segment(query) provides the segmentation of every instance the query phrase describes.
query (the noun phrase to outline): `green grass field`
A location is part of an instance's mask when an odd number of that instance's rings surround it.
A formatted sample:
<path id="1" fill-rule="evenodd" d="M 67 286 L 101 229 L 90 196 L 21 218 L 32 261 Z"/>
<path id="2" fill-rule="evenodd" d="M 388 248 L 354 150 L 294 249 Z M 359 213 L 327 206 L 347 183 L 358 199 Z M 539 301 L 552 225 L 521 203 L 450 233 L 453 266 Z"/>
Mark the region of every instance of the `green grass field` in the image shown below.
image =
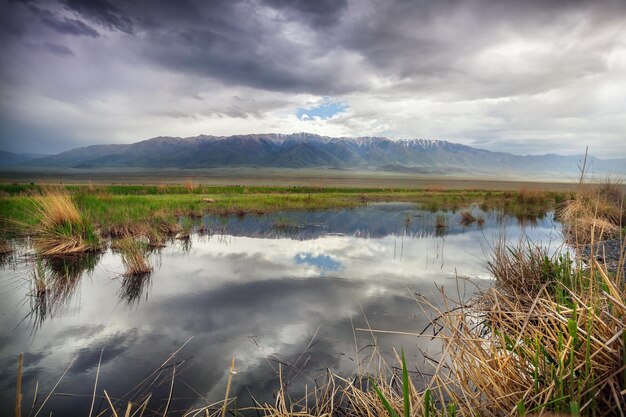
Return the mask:
<path id="1" fill-rule="evenodd" d="M 72 185 L 57 189 L 68 193 L 84 217 L 99 228 L 103 234 L 115 234 L 116 230 L 128 229 L 138 224 L 174 224 L 180 216 L 200 216 L 204 214 L 229 215 L 263 214 L 282 211 L 301 210 L 349 209 L 371 202 L 413 202 L 431 210 L 463 208 L 475 203 L 486 209 L 500 209 L 509 214 L 518 215 L 542 214 L 552 209 L 565 198 L 565 193 L 533 190 L 507 191 L 481 190 L 447 190 L 436 187 L 419 190 L 344 188 L 231 186 L 225 187 L 197 186 L 190 184 L 184 185 L 141 186 L 137 185 Z M 3 230 L 8 233 L 15 229 L 12 224 L 31 225 L 35 226 L 38 220 L 33 207 L 42 191 L 50 188 L 26 184 L 0 185 L 0 211 L 2 215 Z"/>

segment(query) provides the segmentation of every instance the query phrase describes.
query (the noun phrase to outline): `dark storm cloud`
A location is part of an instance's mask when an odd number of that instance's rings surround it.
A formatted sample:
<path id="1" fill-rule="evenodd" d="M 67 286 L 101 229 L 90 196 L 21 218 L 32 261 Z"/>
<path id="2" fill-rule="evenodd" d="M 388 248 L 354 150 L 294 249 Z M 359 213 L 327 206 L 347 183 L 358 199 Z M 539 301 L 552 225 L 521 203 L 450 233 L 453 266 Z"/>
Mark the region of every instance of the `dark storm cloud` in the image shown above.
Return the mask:
<path id="1" fill-rule="evenodd" d="M 265 0 L 266 4 L 276 9 L 286 11 L 289 18 L 301 19 L 307 22 L 310 26 L 317 27 L 319 26 L 324 27 L 337 23 L 348 4 L 348 0 L 321 0 L 317 1 L 303 0 Z"/>
<path id="2" fill-rule="evenodd" d="M 32 12 L 39 16 L 42 22 L 46 25 L 59 33 L 77 36 L 99 37 L 99 33 L 94 29 L 83 22 L 75 19 L 65 17 L 61 18 L 54 13 L 48 10 L 42 9 L 33 5 L 28 6 Z"/>
<path id="3" fill-rule="evenodd" d="M 84 17 L 106 28 L 113 29 L 128 33 L 132 33 L 133 27 L 132 21 L 128 18 L 121 6 L 126 2 L 120 2 L 119 5 L 112 1 L 108 0 L 63 0 L 63 3 L 70 9 L 75 11 Z"/>
<path id="4" fill-rule="evenodd" d="M 505 141 L 550 137 L 556 143 L 608 140 L 615 150 L 623 138 L 617 126 L 623 123 L 623 96 L 607 92 L 625 85 L 621 69 L 624 64 L 626 4 L 623 0 L 578 1 L 452 0 L 441 1 L 375 0 L 218 0 L 212 1 L 188 0 L 56 0 L 17 2 L 4 0 L 0 24 L 0 44 L 8 57 L 0 65 L 0 95 L 8 132 L 29 124 L 26 135 L 41 143 L 40 132 L 63 141 L 48 149 L 56 151 L 78 142 L 137 140 L 147 135 L 230 134 L 272 129 L 286 132 L 318 126 L 318 133 L 333 135 L 380 135 L 445 138 L 455 141 L 490 143 L 493 150 L 506 149 Z M 346 103 L 351 109 L 342 116 L 317 125 L 285 118 L 299 108 L 313 107 L 327 95 Z M 166 131 L 172 119 L 193 121 L 195 129 Z M 587 110 L 572 109 L 572 103 L 592 102 Z M 579 119 L 589 120 L 589 132 L 581 133 Z M 91 117 L 104 124 L 88 125 Z M 124 116 L 115 110 L 131 108 Z M 187 101 L 191 97 L 200 97 L 204 100 Z M 533 119 L 519 116 L 532 113 Z M 239 104 L 236 97 L 247 99 Z"/>
<path id="5" fill-rule="evenodd" d="M 127 350 L 138 338 L 138 331 L 134 329 L 123 331 L 110 336 L 103 341 L 96 341 L 90 346 L 79 349 L 75 355 L 75 360 L 71 370 L 72 373 L 81 373 L 97 367 L 99 362 L 103 365 L 113 360 Z"/>
<path id="6" fill-rule="evenodd" d="M 292 4 L 282 6 L 277 2 L 272 7 L 286 10 L 286 17 L 269 17 L 247 2 L 233 1 L 229 2 L 213 2 L 202 7 L 195 7 L 190 4 L 183 4 L 181 14 L 186 17 L 193 10 L 196 17 L 182 21 L 178 17 L 170 24 L 164 16 L 159 16 L 159 10 L 153 11 L 142 35 L 143 45 L 140 52 L 149 59 L 174 71 L 215 78 L 226 83 L 276 91 L 328 93 L 345 92 L 357 88 L 359 84 L 347 79 L 325 59 L 330 50 L 321 45 L 315 47 L 303 46 L 283 35 L 283 25 L 293 19 L 311 19 L 309 23 L 327 25 L 334 19 L 335 9 L 328 11 L 320 7 L 306 7 L 302 4 Z"/>
<path id="7" fill-rule="evenodd" d="M 514 76 L 503 72 L 501 76 L 473 70 L 472 64 L 486 48 L 510 36 L 520 37 L 549 35 L 550 26 L 577 20 L 588 25 L 585 37 L 599 26 L 620 20 L 626 10 L 626 3 L 618 1 L 583 2 L 577 1 L 543 2 L 495 1 L 485 0 L 435 2 L 430 1 L 354 2 L 325 0 L 320 2 L 279 0 L 194 2 L 148 1 L 123 2 L 114 0 L 79 1 L 65 0 L 63 5 L 85 19 L 108 29 L 137 34 L 137 53 L 171 71 L 209 77 L 234 85 L 245 85 L 266 90 L 297 92 L 328 95 L 358 91 L 368 87 L 368 75 L 375 75 L 405 81 L 396 88 L 428 92 L 453 90 L 456 97 L 499 97 L 524 91 L 537 92 L 601 70 L 604 50 L 591 50 L 581 47 L 551 56 L 539 72 Z M 55 19 L 49 11 L 41 11 L 47 24 L 64 33 L 97 35 L 94 29 L 75 19 Z M 337 65 L 343 64 L 329 57 L 336 51 L 356 54 L 364 62 L 349 77 L 343 76 Z M 305 45 L 296 35 L 289 35 L 289 24 L 313 39 Z M 613 46 L 611 40 L 606 41 L 607 50 Z"/>
<path id="8" fill-rule="evenodd" d="M 42 47 L 51 53 L 55 55 L 62 56 L 73 56 L 74 54 L 72 50 L 65 46 L 58 44 L 50 42 L 43 42 Z"/>

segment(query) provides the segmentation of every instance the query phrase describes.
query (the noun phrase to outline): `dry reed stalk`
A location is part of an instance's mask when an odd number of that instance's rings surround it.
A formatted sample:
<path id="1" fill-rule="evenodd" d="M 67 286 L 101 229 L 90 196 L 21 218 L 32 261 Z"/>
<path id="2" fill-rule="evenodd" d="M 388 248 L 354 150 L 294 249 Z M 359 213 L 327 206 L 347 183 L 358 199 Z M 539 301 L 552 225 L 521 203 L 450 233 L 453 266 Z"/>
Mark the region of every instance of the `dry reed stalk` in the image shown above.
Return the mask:
<path id="1" fill-rule="evenodd" d="M 22 377 L 23 357 L 23 353 L 20 353 L 18 357 L 18 368 L 16 388 L 16 394 L 15 417 L 21 417 L 22 413 L 21 414 L 22 391 Z"/>
<path id="2" fill-rule="evenodd" d="M 172 376 L 169 393 L 164 412 L 163 413 L 163 417 L 166 417 L 168 413 L 171 403 L 173 393 L 174 383 L 176 372 L 176 366 L 174 366 L 172 370 Z"/>
<path id="3" fill-rule="evenodd" d="M 94 387 L 92 396 L 92 400 L 90 408 L 89 416 L 87 417 L 92 417 L 93 409 L 94 408 L 97 389 L 97 386 L 99 375 L 104 348 L 102 348 L 101 351 L 97 368 L 95 378 Z"/>
<path id="4" fill-rule="evenodd" d="M 104 395 L 111 409 L 112 414 L 113 412 L 114 417 L 119 417 L 111 400 L 106 390 L 104 390 Z"/>
<path id="5" fill-rule="evenodd" d="M 221 413 L 221 417 L 225 417 L 227 408 L 228 400 L 229 397 L 232 380 L 234 373 L 235 362 L 235 358 L 233 356 L 229 372 L 225 395 L 222 409 Z"/>

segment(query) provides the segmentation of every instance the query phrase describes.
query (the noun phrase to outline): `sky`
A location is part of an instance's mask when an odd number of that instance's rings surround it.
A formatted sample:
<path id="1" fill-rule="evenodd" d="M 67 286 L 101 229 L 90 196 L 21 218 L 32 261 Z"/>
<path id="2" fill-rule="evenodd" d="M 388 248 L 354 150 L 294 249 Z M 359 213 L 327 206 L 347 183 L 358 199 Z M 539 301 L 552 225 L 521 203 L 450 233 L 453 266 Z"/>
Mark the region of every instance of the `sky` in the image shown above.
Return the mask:
<path id="1" fill-rule="evenodd" d="M 181 136 L 308 132 L 331 136 L 385 136 L 391 138 L 442 139 L 490 150 L 526 154 L 582 154 L 587 145 L 594 156 L 626 158 L 626 0 L 567 0 L 358 0 L 92 0 L 28 1 L 0 0 L 0 149 L 16 152 L 54 153 L 80 146 L 105 143 L 129 143 L 157 136 Z"/>

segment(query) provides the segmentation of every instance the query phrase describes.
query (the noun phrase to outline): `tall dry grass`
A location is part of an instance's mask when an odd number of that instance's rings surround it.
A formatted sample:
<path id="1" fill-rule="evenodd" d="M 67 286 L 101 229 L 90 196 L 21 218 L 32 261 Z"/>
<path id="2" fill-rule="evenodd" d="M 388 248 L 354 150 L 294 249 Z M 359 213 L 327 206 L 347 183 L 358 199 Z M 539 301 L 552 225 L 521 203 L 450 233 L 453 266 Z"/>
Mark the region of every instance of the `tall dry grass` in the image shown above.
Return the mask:
<path id="1" fill-rule="evenodd" d="M 571 244 L 584 245 L 594 241 L 619 237 L 626 220 L 626 207 L 625 203 L 626 188 L 621 180 L 616 180 L 609 177 L 601 181 L 595 182 L 581 182 L 577 192 L 559 208 L 558 213 L 559 218 L 564 224 L 566 228 L 566 236 Z"/>
<path id="2" fill-rule="evenodd" d="M 528 412 L 566 412 L 585 415 L 622 415 L 626 409 L 625 357 L 626 295 L 622 273 L 612 275 L 596 262 L 590 269 L 582 269 L 566 256 L 548 258 L 542 248 L 526 246 L 515 250 L 497 252 L 491 265 L 496 281 L 494 286 L 481 296 L 474 305 L 443 315 L 438 325 L 443 342 L 447 371 L 435 375 L 435 386 L 446 387 L 445 399 L 459 405 L 459 415 L 499 416 L 504 415 L 522 415 Z"/>
<path id="3" fill-rule="evenodd" d="M 541 202 L 546 200 L 548 193 L 544 191 L 535 189 L 531 189 L 526 187 L 522 187 L 519 191 L 518 196 L 518 202 L 522 204 L 532 205 L 537 204 Z"/>
<path id="4" fill-rule="evenodd" d="M 61 189 L 45 189 L 41 195 L 33 198 L 33 217 L 37 219 L 37 223 L 33 227 L 27 226 L 34 235 L 33 245 L 42 256 L 52 256 L 72 254 L 97 250 L 100 246 L 100 239 L 94 226 L 82 215 L 69 194 Z"/>

